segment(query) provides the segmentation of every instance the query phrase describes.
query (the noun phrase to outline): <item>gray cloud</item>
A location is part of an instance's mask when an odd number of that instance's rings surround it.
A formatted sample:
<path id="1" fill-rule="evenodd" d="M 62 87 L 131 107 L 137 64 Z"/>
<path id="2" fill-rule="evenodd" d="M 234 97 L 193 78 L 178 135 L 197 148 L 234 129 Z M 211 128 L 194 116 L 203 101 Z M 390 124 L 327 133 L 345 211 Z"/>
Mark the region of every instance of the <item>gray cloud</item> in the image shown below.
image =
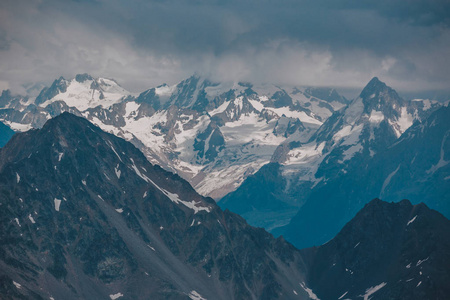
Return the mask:
<path id="1" fill-rule="evenodd" d="M 218 80 L 242 80 L 304 85 L 322 85 L 342 87 L 361 87 L 373 76 L 378 76 L 400 90 L 410 91 L 450 89 L 450 3 L 446 0 L 390 0 L 375 1 L 293 0 L 196 0 L 192 1 L 176 0 L 162 1 L 134 0 L 88 0 L 66 1 L 48 0 L 32 1 L 21 0 L 15 1 L 7 0 L 0 3 L 0 88 L 11 88 L 19 92 L 22 85 L 32 82 L 48 83 L 58 76 L 73 77 L 75 73 L 88 72 L 95 76 L 113 77 L 132 91 L 140 91 L 163 82 L 174 83 L 197 71 Z"/>

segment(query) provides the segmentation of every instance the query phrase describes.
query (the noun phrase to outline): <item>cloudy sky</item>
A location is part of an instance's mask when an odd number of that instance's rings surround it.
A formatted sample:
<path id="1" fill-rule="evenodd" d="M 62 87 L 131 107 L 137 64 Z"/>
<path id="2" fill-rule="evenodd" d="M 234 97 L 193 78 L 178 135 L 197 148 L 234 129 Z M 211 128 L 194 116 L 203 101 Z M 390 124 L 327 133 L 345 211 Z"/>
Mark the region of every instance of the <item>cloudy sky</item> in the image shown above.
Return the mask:
<path id="1" fill-rule="evenodd" d="M 130 91 L 138 92 L 163 83 L 174 84 L 196 72 L 215 80 L 233 80 L 294 85 L 332 86 L 344 88 L 362 88 L 374 75 L 400 91 L 411 92 L 450 90 L 450 0 L 193 0 L 1 0 L 0 7 L 0 89 L 9 88 L 16 92 L 23 91 L 23 87 L 31 83 L 49 84 L 59 76 L 70 78 L 79 73 L 89 73 L 94 76 L 113 78 Z"/>

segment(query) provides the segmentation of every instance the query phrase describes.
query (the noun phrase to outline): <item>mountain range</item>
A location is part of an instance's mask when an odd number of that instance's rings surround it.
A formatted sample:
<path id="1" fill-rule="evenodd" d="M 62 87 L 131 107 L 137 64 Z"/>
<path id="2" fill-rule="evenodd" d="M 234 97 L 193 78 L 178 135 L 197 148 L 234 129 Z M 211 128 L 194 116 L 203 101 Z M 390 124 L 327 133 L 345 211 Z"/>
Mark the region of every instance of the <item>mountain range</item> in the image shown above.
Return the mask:
<path id="1" fill-rule="evenodd" d="M 3 92 L 0 98 L 0 120 L 18 132 L 40 127 L 49 119 L 65 111 L 84 117 L 104 130 L 131 142 L 142 151 L 149 161 L 177 174 L 189 182 L 198 193 L 215 199 L 222 208 L 228 209 L 243 216 L 251 225 L 263 227 L 278 236 L 282 234 L 299 248 L 321 244 L 333 237 L 369 200 L 378 197 L 393 202 L 407 197 L 415 204 L 423 201 L 449 218 L 448 192 L 448 134 L 445 120 L 446 104 L 420 99 L 406 101 L 391 88 L 377 78 L 372 79 L 357 98 L 349 101 L 330 88 L 287 87 L 246 83 L 216 83 L 196 75 L 171 86 L 164 84 L 135 95 L 128 92 L 112 79 L 95 78 L 87 74 L 80 74 L 69 80 L 60 78 L 34 98 Z M 414 135 L 411 142 L 404 141 L 406 133 L 414 127 L 416 122 L 436 131 L 432 134 Z M 439 109 L 438 128 L 433 128 L 431 117 Z M 319 222 L 314 231 L 307 230 L 305 224 Z"/>
<path id="2" fill-rule="evenodd" d="M 87 74 L 80 74 L 69 80 L 60 77 L 49 87 L 43 89 L 35 99 L 25 96 L 13 95 L 8 91 L 3 91 L 0 101 L 0 119 L 16 131 L 23 131 L 32 128 L 41 128 L 48 119 L 66 111 L 86 118 L 106 131 L 130 141 L 142 151 L 151 162 L 156 163 L 188 180 L 201 194 L 219 199 L 239 186 L 244 179 L 269 162 L 276 148 L 290 136 L 297 136 L 301 140 L 307 140 L 332 113 L 346 105 L 349 101 L 330 88 L 284 87 L 269 85 L 254 86 L 249 83 L 215 83 L 198 76 L 193 76 L 173 86 L 163 85 L 145 91 L 139 94 L 132 94 L 121 87 L 113 79 L 95 78 Z"/>
<path id="3" fill-rule="evenodd" d="M 448 106 L 441 106 L 421 101 L 406 102 L 392 89 L 374 77 L 363 90 L 358 98 L 328 118 L 325 122 L 306 144 L 288 139 L 280 148 L 284 154 L 277 156 L 277 160 L 261 168 L 257 173 L 250 177 L 235 191 L 224 197 L 219 203 L 223 208 L 227 208 L 242 215 L 253 225 L 265 227 L 276 235 L 282 234 L 298 248 L 322 244 L 333 237 L 369 200 L 377 197 L 396 202 L 408 197 L 415 204 L 422 202 L 450 217 L 450 189 L 448 183 L 450 172 L 447 164 L 449 144 L 448 137 L 450 130 L 448 121 L 450 110 Z M 313 223 L 317 225 L 312 229 L 306 225 Z"/>
<path id="4" fill-rule="evenodd" d="M 447 283 L 450 277 L 450 220 L 423 204 L 413 205 L 406 200 L 394 204 L 375 199 L 368 204 L 331 240 L 322 246 L 298 250 L 281 237 L 275 238 L 263 229 L 249 226 L 244 219 L 227 210 L 222 211 L 213 199 L 200 196 L 190 184 L 179 176 L 150 163 L 136 147 L 122 139 L 108 133 L 84 119 L 66 112 L 46 122 L 41 129 L 16 134 L 0 151 L 0 273 L 0 294 L 6 299 L 277 299 L 387 299 L 445 299 L 450 292 Z"/>

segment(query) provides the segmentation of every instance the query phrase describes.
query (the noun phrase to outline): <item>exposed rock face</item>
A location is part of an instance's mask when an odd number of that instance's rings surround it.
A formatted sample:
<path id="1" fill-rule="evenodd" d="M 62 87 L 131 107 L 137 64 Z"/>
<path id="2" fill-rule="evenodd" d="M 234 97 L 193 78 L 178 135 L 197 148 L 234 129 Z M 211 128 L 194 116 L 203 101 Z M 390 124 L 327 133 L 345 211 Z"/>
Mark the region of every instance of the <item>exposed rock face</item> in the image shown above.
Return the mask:
<path id="1" fill-rule="evenodd" d="M 450 152 L 450 124 L 448 120 L 450 116 L 450 107 L 442 107 L 421 123 L 416 123 L 410 128 L 394 143 L 384 150 L 350 167 L 348 172 L 328 181 L 323 185 L 317 186 L 311 193 L 307 202 L 298 213 L 282 231 L 287 239 L 299 247 L 305 246 L 305 241 L 310 240 L 309 245 L 318 245 L 332 238 L 335 234 L 366 202 L 368 197 L 379 197 L 385 200 L 398 202 L 403 198 L 407 198 L 415 204 L 423 202 L 447 216 L 450 216 L 450 187 L 448 183 L 450 176 Z M 303 229 L 311 222 L 321 225 L 309 230 Z"/>
<path id="2" fill-rule="evenodd" d="M 349 208 L 340 214 L 340 220 L 323 219 L 333 229 L 326 236 L 321 233 L 311 233 L 309 238 L 278 227 L 289 223 L 297 212 L 304 215 L 298 219 L 307 221 L 328 199 L 322 191 L 332 194 L 339 190 L 334 183 L 341 182 L 341 178 L 354 174 L 367 179 L 367 163 L 393 145 L 415 121 L 422 122 L 440 107 L 439 103 L 427 100 L 405 101 L 391 88 L 376 78 L 372 79 L 356 100 L 348 101 L 333 89 L 321 88 L 282 87 L 271 85 L 253 85 L 249 83 L 214 83 L 204 78 L 193 76 L 173 86 L 162 85 L 134 95 L 121 88 L 114 80 L 81 74 L 70 80 L 60 78 L 49 88 L 43 90 L 37 99 L 15 96 L 5 90 L 0 99 L 0 120 L 17 132 L 41 127 L 48 119 L 66 111 L 86 118 L 106 131 L 128 140 L 141 150 L 150 162 L 157 164 L 189 181 L 200 194 L 210 196 L 218 200 L 239 188 L 245 180 L 259 170 L 266 174 L 255 178 L 264 178 L 270 168 L 260 168 L 269 163 L 280 163 L 279 173 L 283 178 L 274 181 L 280 185 L 262 195 L 260 183 L 254 179 L 241 190 L 224 198 L 223 207 L 233 211 L 239 207 L 239 211 L 252 225 L 263 226 L 276 234 L 283 233 L 298 246 L 309 246 L 322 243 L 332 237 L 362 206 L 369 198 L 380 196 L 385 200 L 395 193 L 393 184 L 399 172 L 385 188 L 381 188 L 388 175 L 396 170 L 398 163 L 385 168 L 377 183 L 380 186 L 348 204 L 345 199 L 337 206 Z M 418 203 L 412 192 L 405 193 L 401 188 L 394 201 L 409 197 L 413 203 Z M 429 185 L 425 194 L 439 196 L 430 190 L 434 185 Z M 431 202 L 424 201 L 433 208 L 440 209 Z M 293 231 L 305 226 L 292 225 Z M 342 194 L 353 190 L 351 186 Z M 331 193 L 330 186 L 335 186 Z"/>
<path id="3" fill-rule="evenodd" d="M 373 78 L 357 98 L 327 119 L 309 141 L 303 142 L 294 135 L 289 137 L 278 146 L 271 160 L 281 165 L 275 175 L 283 177 L 272 180 L 278 185 L 268 185 L 264 179 L 267 175 L 268 168 L 261 168 L 252 178 L 248 178 L 236 191 L 229 194 L 219 203 L 222 207 L 239 212 L 253 225 L 262 225 L 276 235 L 283 234 L 288 241 L 301 248 L 322 244 L 333 237 L 356 213 L 370 199 L 377 197 L 391 201 L 399 201 L 405 197 L 416 203 L 422 202 L 450 217 L 450 206 L 444 199 L 450 197 L 449 185 L 446 181 L 450 174 L 447 163 L 448 136 L 449 123 L 443 124 L 448 117 L 448 107 L 425 101 L 406 102 L 391 88 L 377 78 Z M 288 204 L 290 214 L 285 212 Z M 318 226 L 309 227 L 313 223 Z M 248 202 L 245 206 L 241 202 Z"/>
<path id="4" fill-rule="evenodd" d="M 14 134 L 14 131 L 4 124 L 0 122 L 0 148 L 4 146 L 10 139 Z"/>
<path id="5" fill-rule="evenodd" d="M 103 78 L 94 78 L 87 74 L 78 74 L 74 79 L 68 80 L 61 77 L 48 88 L 44 88 L 36 99 L 11 95 L 7 91 L 0 99 L 0 120 L 15 130 L 24 131 L 33 128 L 41 128 L 47 120 L 65 111 L 84 117 L 99 126 L 104 130 L 130 141 L 141 150 L 150 161 L 178 174 L 188 181 L 202 194 L 219 199 L 239 186 L 246 177 L 270 161 L 275 149 L 289 137 L 296 137 L 303 141 L 308 139 L 331 114 L 345 105 L 346 100 L 334 91 L 327 92 L 320 89 L 306 88 L 278 87 L 272 85 L 256 86 L 246 83 L 215 83 L 198 76 L 193 76 L 173 86 L 164 84 L 147 90 L 138 95 L 134 95 L 121 88 L 114 80 Z M 320 99 L 321 95 L 327 99 Z"/>
<path id="6" fill-rule="evenodd" d="M 298 284 L 304 281 L 304 263 L 299 251 L 282 239 L 275 239 L 264 230 L 251 227 L 240 217 L 228 211 L 222 212 L 212 199 L 202 197 L 185 181 L 178 176 L 153 165 L 130 143 L 104 132 L 84 119 L 66 113 L 47 121 L 42 129 L 18 134 L 0 151 L 0 225 L 2 229 L 0 237 L 0 293 L 7 298 L 104 299 L 120 294 L 129 299 L 167 298 L 182 299 L 198 294 L 207 299 L 306 299 L 306 293 Z"/>
<path id="7" fill-rule="evenodd" d="M 439 213 L 430 209 L 425 204 L 412 205 L 407 199 L 397 203 L 390 203 L 375 199 L 369 203 L 348 223 L 344 227 L 336 237 L 322 246 L 305 250 L 312 258 L 312 263 L 309 267 L 308 286 L 313 289 L 320 299 L 356 299 L 360 297 L 366 297 L 372 299 L 446 299 L 450 293 L 450 288 L 448 284 L 450 277 L 450 221 Z"/>

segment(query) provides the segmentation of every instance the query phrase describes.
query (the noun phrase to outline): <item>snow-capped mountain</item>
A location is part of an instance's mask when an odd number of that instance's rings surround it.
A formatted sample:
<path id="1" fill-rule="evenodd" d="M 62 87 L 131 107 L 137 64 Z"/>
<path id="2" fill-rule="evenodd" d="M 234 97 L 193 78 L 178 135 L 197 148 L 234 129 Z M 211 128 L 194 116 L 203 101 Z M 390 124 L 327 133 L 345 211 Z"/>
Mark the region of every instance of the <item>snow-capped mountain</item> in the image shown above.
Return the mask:
<path id="1" fill-rule="evenodd" d="M 446 216 L 450 216 L 450 182 L 450 141 L 449 137 L 450 133 L 450 107 L 446 106 L 437 110 L 421 123 L 417 122 L 389 147 L 370 158 L 364 163 L 352 165 L 347 174 L 341 174 L 314 188 L 306 202 L 285 228 L 279 228 L 278 233 L 282 233 L 287 239 L 298 246 L 320 244 L 331 238 L 367 201 L 368 197 L 378 197 L 390 201 L 399 201 L 405 197 L 415 204 L 423 202 L 432 208 L 437 210 Z M 317 226 L 306 230 L 305 226 L 313 221 Z"/>
<path id="2" fill-rule="evenodd" d="M 251 227 L 237 214 L 222 211 L 211 198 L 202 197 L 183 179 L 152 164 L 132 144 L 103 131 L 86 120 L 66 112 L 46 122 L 42 129 L 16 134 L 0 152 L 0 263 L 0 294 L 6 299 L 118 299 L 215 299 L 307 299 L 307 291 L 298 284 L 304 281 L 304 263 L 299 251 L 281 238 L 277 239 L 262 229 Z"/>
<path id="3" fill-rule="evenodd" d="M 61 101 L 70 107 L 76 107 L 79 111 L 84 111 L 90 108 L 94 108 L 99 106 L 104 108 L 108 108 L 114 104 L 118 103 L 131 94 L 117 84 L 118 83 L 111 79 L 101 78 L 94 78 L 87 74 L 80 74 L 71 80 L 66 80 L 62 77 L 54 81 L 51 87 L 43 89 L 37 97 L 34 104 L 45 107 L 54 102 Z"/>
<path id="4" fill-rule="evenodd" d="M 289 138 L 306 142 L 333 112 L 344 107 L 348 101 L 333 89 L 315 88 L 279 87 L 272 85 L 254 86 L 248 83 L 214 83 L 198 76 L 193 76 L 173 86 L 163 85 L 148 90 L 138 95 L 133 95 L 122 88 L 112 79 L 94 78 L 86 74 L 80 74 L 70 81 L 60 77 L 48 88 L 44 88 L 36 99 L 10 95 L 6 90 L 0 102 L 0 119 L 15 130 L 22 131 L 42 127 L 46 120 L 65 111 L 84 117 L 105 130 L 132 142 L 144 153 L 149 160 L 177 173 L 188 181 L 202 194 L 218 199 L 239 186 L 243 180 L 269 162 L 278 146 Z"/>
<path id="5" fill-rule="evenodd" d="M 318 190 L 330 186 L 330 182 L 339 182 L 343 176 L 351 177 L 361 173 L 356 171 L 366 172 L 368 164 L 376 154 L 384 151 L 394 144 L 398 139 L 415 121 L 420 122 L 441 106 L 439 103 L 426 101 L 405 101 L 391 88 L 374 77 L 355 100 L 329 117 L 306 144 L 294 136 L 288 137 L 277 149 L 272 158 L 272 166 L 261 168 L 259 172 L 242 184 L 236 191 L 229 194 L 221 200 L 220 205 L 244 216 L 252 225 L 264 227 L 277 233 L 284 233 L 275 228 L 286 225 L 300 208 L 300 212 L 314 203 L 315 210 L 324 205 L 321 199 L 327 195 L 322 194 L 320 198 L 311 196 Z M 358 200 L 361 201 L 346 217 L 341 219 L 341 227 L 346 223 L 363 204 L 371 198 L 378 197 L 379 193 L 374 194 L 368 193 L 368 198 Z M 293 244 L 303 241 L 296 234 L 296 225 L 290 229 Z M 273 178 L 269 181 L 278 183 L 270 190 L 265 190 L 273 185 L 268 185 L 266 178 Z M 315 242 L 322 241 L 318 232 L 309 236 L 316 238 Z M 304 244 L 296 244 L 300 246 L 308 246 L 307 238 L 303 237 Z M 333 236 L 340 228 L 335 228 L 328 236 Z M 323 218 L 334 226 L 339 222 L 329 222 L 329 218 Z M 347 194 L 355 188 L 347 186 Z M 329 195 L 334 195 L 334 191 L 327 189 Z M 338 201 L 338 205 L 346 206 Z"/>

